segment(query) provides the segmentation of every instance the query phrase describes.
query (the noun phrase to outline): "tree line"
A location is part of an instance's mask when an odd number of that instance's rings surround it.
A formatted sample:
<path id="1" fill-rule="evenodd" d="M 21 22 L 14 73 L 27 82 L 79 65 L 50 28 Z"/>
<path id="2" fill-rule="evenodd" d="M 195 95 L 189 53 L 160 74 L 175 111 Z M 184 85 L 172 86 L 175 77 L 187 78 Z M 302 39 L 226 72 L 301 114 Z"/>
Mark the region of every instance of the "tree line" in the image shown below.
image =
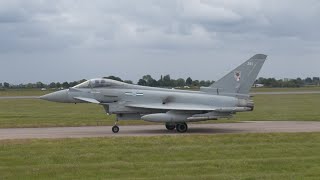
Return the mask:
<path id="1" fill-rule="evenodd" d="M 184 78 L 172 79 L 169 75 L 161 76 L 159 80 L 154 79 L 151 75 L 145 75 L 137 81 L 137 85 L 156 87 L 180 88 L 198 88 L 201 86 L 207 87 L 211 85 L 215 81 L 207 80 L 194 80 L 190 77 L 183 79 Z M 293 79 L 283 79 L 267 78 L 259 77 L 255 82 L 255 84 L 260 84 L 266 87 L 292 87 L 315 86 L 320 86 L 320 77 L 314 77 L 312 78 L 308 77 L 304 79 L 299 78 Z M 14 85 L 16 84 L 11 84 L 7 82 L 0 83 L 0 89 L 13 88 L 30 88 L 28 89 L 37 88 L 49 88 L 53 89 L 66 88 L 72 87 L 87 80 L 85 79 L 69 82 L 53 82 L 46 84 L 41 82 L 22 84 Z M 119 77 L 115 76 L 107 76 L 106 79 L 111 79 L 131 84 L 134 83 L 130 80 L 123 80 Z"/>
<path id="2" fill-rule="evenodd" d="M 319 86 L 320 84 L 320 78 L 318 77 L 314 77 L 312 78 L 308 77 L 304 79 L 300 78 L 292 79 L 286 79 L 288 78 L 282 79 L 278 79 L 278 80 L 274 78 L 265 78 L 261 77 L 256 80 L 255 84 L 261 84 L 265 87 L 294 87 L 313 86 Z"/>
<path id="3" fill-rule="evenodd" d="M 151 75 L 145 75 L 140 79 L 138 81 L 138 85 L 156 87 L 177 87 L 182 88 L 187 86 L 190 87 L 208 86 L 215 82 L 214 81 L 206 80 L 207 81 L 203 80 L 199 81 L 200 80 L 192 80 L 189 76 L 186 80 L 182 78 L 174 79 L 171 78 L 170 75 L 160 76 L 162 77 L 158 80 L 152 78 Z"/>

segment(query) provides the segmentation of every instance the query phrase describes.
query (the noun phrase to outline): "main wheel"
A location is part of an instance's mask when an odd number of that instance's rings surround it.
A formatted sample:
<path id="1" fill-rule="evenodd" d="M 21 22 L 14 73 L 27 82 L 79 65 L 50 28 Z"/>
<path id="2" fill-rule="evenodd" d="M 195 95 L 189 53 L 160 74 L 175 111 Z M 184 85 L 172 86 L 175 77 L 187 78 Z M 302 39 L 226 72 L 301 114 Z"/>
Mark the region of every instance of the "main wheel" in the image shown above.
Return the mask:
<path id="1" fill-rule="evenodd" d="M 112 132 L 114 133 L 118 133 L 119 131 L 119 127 L 115 125 L 115 126 L 112 127 Z"/>
<path id="2" fill-rule="evenodd" d="M 188 129 L 188 127 L 186 123 L 178 123 L 176 126 L 176 130 L 180 133 L 185 133 Z"/>
<path id="3" fill-rule="evenodd" d="M 166 125 L 165 125 L 167 130 L 173 130 L 177 127 L 176 126 L 175 124 L 166 123 Z"/>

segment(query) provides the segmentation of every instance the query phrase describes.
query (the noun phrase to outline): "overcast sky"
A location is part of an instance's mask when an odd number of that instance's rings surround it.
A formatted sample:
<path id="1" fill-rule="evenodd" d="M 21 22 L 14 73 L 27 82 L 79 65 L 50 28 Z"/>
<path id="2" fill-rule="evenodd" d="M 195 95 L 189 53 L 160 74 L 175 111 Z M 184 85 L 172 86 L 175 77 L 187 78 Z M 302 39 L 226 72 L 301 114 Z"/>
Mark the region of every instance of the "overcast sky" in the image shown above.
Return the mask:
<path id="1" fill-rule="evenodd" d="M 141 0 L 137 1 L 127 0 L 89 0 L 0 0 L 0 82 L 21 83 L 42 81 L 46 83 L 54 81 L 68 81 L 113 75 L 136 81 L 146 74 L 152 75 L 155 79 L 159 79 L 160 75 L 170 74 L 172 78 L 186 78 L 190 75 L 193 79 L 216 80 L 241 63 L 257 53 L 263 53 L 269 56 L 260 74 L 264 77 L 288 78 L 320 76 L 320 1 L 316 0 L 180 0 Z"/>

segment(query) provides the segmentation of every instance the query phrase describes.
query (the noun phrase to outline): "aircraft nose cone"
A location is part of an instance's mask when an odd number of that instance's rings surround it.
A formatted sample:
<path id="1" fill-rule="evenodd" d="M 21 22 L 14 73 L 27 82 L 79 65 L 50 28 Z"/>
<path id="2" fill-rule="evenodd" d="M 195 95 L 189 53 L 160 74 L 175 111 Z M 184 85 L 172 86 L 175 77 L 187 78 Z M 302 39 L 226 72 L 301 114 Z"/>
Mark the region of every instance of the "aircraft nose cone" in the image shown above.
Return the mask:
<path id="1" fill-rule="evenodd" d="M 56 102 L 68 102 L 69 99 L 68 94 L 68 90 L 62 90 L 60 91 L 59 91 L 48 94 L 41 96 L 39 98 L 44 100 Z"/>

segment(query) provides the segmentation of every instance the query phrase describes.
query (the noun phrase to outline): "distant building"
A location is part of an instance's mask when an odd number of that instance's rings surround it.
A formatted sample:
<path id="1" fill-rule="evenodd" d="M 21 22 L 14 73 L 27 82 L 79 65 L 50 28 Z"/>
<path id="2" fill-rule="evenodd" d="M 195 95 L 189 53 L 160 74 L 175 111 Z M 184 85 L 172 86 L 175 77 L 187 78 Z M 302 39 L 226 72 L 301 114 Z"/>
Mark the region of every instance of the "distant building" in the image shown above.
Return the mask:
<path id="1" fill-rule="evenodd" d="M 264 87 L 264 84 L 254 84 L 253 87 L 259 88 L 260 87 Z"/>

